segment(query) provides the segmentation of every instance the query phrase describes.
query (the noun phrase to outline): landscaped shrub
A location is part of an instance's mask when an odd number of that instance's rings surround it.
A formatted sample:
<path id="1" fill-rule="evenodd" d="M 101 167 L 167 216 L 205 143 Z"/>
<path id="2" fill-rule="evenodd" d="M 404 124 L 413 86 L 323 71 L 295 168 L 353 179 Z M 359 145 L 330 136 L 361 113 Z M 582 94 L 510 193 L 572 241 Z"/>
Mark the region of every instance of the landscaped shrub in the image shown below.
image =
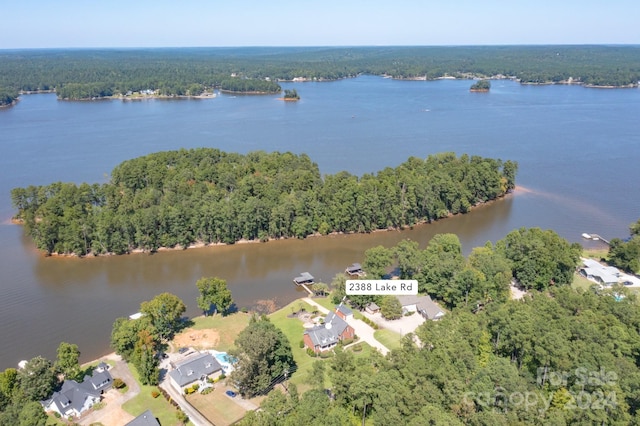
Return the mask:
<path id="1" fill-rule="evenodd" d="M 343 346 L 349 345 L 350 344 L 354 342 L 354 339 L 352 338 L 347 338 L 345 339 L 344 339 L 339 343 Z"/>
<path id="2" fill-rule="evenodd" d="M 215 389 L 212 387 L 208 387 L 204 389 L 200 392 L 203 395 L 205 395 L 210 393 Z"/>
<path id="3" fill-rule="evenodd" d="M 302 348 L 306 347 L 305 346 L 304 340 L 301 340 L 299 343 L 299 347 Z"/>
<path id="4" fill-rule="evenodd" d="M 320 352 L 320 358 L 324 359 L 333 357 L 333 352 L 331 351 L 326 351 L 324 352 Z"/>
<path id="5" fill-rule="evenodd" d="M 160 392 L 156 390 L 152 390 L 154 391 L 151 391 L 151 395 L 154 399 L 158 397 L 159 395 L 160 397 Z"/>
<path id="6" fill-rule="evenodd" d="M 196 391 L 192 388 L 194 387 L 190 387 L 185 389 L 185 394 L 188 395 L 189 395 L 195 392 Z"/>
<path id="7" fill-rule="evenodd" d="M 190 387 L 194 390 L 192 391 L 197 391 L 199 389 L 200 385 L 197 383 L 195 383 Z"/>
<path id="8" fill-rule="evenodd" d="M 222 372 L 219 377 L 218 380 L 222 380 L 226 378 L 226 374 L 223 372 Z"/>
<path id="9" fill-rule="evenodd" d="M 312 357 L 316 357 L 317 355 L 311 348 L 307 348 L 307 350 L 306 351 L 308 355 Z"/>
<path id="10" fill-rule="evenodd" d="M 176 413 L 176 416 L 177 420 L 183 424 L 186 424 L 189 420 L 189 418 L 187 414 L 182 411 L 183 410 L 178 409 Z"/>
<path id="11" fill-rule="evenodd" d="M 353 346 L 352 349 L 354 352 L 358 352 L 362 351 L 363 347 L 362 348 L 362 344 L 357 344 Z"/>
<path id="12" fill-rule="evenodd" d="M 122 379 L 118 378 L 114 378 L 112 386 L 117 389 L 120 389 L 125 387 L 126 385 L 124 381 Z"/>

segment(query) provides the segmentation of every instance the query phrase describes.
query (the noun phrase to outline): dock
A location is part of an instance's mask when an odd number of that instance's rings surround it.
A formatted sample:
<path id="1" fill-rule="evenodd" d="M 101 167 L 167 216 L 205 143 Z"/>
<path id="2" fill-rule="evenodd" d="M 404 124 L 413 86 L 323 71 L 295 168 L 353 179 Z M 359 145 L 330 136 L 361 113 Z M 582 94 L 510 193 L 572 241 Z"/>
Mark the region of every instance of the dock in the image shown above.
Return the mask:
<path id="1" fill-rule="evenodd" d="M 293 282 L 298 286 L 303 288 L 312 296 L 314 295 L 313 291 L 308 286 L 315 284 L 315 278 L 308 272 L 303 272 L 297 277 L 293 278 Z"/>
<path id="2" fill-rule="evenodd" d="M 609 240 L 606 239 L 597 234 L 593 234 L 583 233 L 582 236 L 583 238 L 595 241 L 603 241 L 605 244 L 610 245 L 610 244 Z"/>
<path id="3" fill-rule="evenodd" d="M 351 276 L 363 277 L 367 275 L 366 274 L 362 269 L 361 265 L 358 263 L 353 263 L 353 264 L 345 269 L 345 273 Z"/>

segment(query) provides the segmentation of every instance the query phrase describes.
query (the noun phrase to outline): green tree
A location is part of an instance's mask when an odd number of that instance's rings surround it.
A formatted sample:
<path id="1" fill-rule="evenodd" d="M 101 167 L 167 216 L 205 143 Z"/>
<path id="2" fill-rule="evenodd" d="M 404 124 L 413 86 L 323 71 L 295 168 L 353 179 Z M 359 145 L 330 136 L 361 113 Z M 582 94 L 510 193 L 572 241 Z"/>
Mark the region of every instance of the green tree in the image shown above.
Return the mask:
<path id="1" fill-rule="evenodd" d="M 151 301 L 143 302 L 140 307 L 140 311 L 149 317 L 159 340 L 167 338 L 171 338 L 181 325 L 182 316 L 186 310 L 186 307 L 180 298 L 170 293 L 166 292 L 154 297 Z"/>
<path id="2" fill-rule="evenodd" d="M 49 418 L 46 414 L 41 404 L 38 402 L 32 401 L 34 402 L 27 402 L 22 408 L 20 412 L 17 425 L 20 426 L 45 426 Z"/>
<path id="3" fill-rule="evenodd" d="M 574 272 L 577 266 L 582 249 L 578 243 L 570 244 L 551 229 L 544 231 L 539 228 L 521 228 L 511 232 L 503 239 L 496 243 L 496 250 L 511 262 L 514 277 L 526 288 L 534 288 L 538 290 L 544 290 L 551 286 L 569 285 L 572 281 Z"/>
<path id="4" fill-rule="evenodd" d="M 424 252 L 425 260 L 425 265 L 417 279 L 421 291 L 425 291 L 436 298 L 444 300 L 450 308 L 453 306 L 453 300 L 451 288 L 455 275 L 464 268 L 465 260 L 462 253 L 460 241 L 455 234 L 438 234 L 431 239 Z"/>
<path id="5" fill-rule="evenodd" d="M 206 315 L 210 310 L 213 305 L 214 307 L 214 315 L 219 311 L 225 314 L 233 303 L 232 295 L 225 280 L 215 277 L 211 278 L 201 278 L 196 282 L 200 295 L 197 300 L 198 306 Z"/>
<path id="6" fill-rule="evenodd" d="M 315 294 L 317 295 L 324 296 L 329 293 L 329 286 L 325 283 L 323 283 L 319 282 L 321 283 L 316 283 L 312 285 L 312 289 Z"/>
<path id="7" fill-rule="evenodd" d="M 149 316 L 144 316 L 134 320 L 123 317 L 116 319 L 112 327 L 111 340 L 111 346 L 117 354 L 121 355 L 125 361 L 131 360 L 133 354 L 141 332 L 146 331 L 156 336 L 157 334 L 152 324 Z"/>
<path id="8" fill-rule="evenodd" d="M 397 297 L 393 296 L 383 296 L 380 302 L 380 310 L 383 317 L 388 320 L 392 320 L 397 319 L 402 317 L 402 306 L 400 302 Z"/>
<path id="9" fill-rule="evenodd" d="M 379 279 L 387 274 L 387 270 L 392 264 L 393 260 L 391 251 L 383 246 L 376 246 L 365 251 L 365 255 L 363 263 L 363 268 L 367 273 L 369 279 Z"/>
<path id="10" fill-rule="evenodd" d="M 63 374 L 65 379 L 72 380 L 82 380 L 81 374 L 81 370 L 79 362 L 80 352 L 77 345 L 64 342 L 61 342 L 57 350 L 57 356 L 55 364 L 55 369 L 59 372 Z"/>
<path id="11" fill-rule="evenodd" d="M 155 343 L 153 336 L 146 330 L 142 330 L 139 334 L 131 360 L 139 373 L 140 381 L 143 385 L 157 385 L 159 381 L 159 373 L 158 365 L 159 361 L 156 356 Z"/>
<path id="12" fill-rule="evenodd" d="M 1 412 L 4 407 L 4 405 L 8 404 L 14 397 L 18 393 L 20 388 L 19 383 L 18 371 L 13 368 L 7 368 L 4 372 L 0 372 L 0 402 L 3 398 L 5 403 L 0 403 L 0 410 Z"/>
<path id="13" fill-rule="evenodd" d="M 237 367 L 232 374 L 232 380 L 236 384 L 241 395 L 251 397 L 269 390 L 277 379 L 283 377 L 285 369 L 290 372 L 296 367 L 290 344 L 283 332 L 274 325 L 265 317 L 258 319 L 253 317 L 248 326 L 239 334 L 234 343 L 237 349 L 230 353 L 238 359 Z"/>
<path id="14" fill-rule="evenodd" d="M 52 364 L 50 361 L 43 357 L 37 356 L 28 361 L 24 367 L 18 371 L 18 379 L 21 391 L 27 401 L 40 401 L 49 397 L 53 392 L 58 383 L 58 379 Z"/>
<path id="15" fill-rule="evenodd" d="M 332 303 L 336 304 L 336 305 L 340 303 L 346 296 L 346 282 L 348 278 L 344 273 L 337 273 L 334 277 L 331 283 L 332 292 L 331 293 L 331 297 Z"/>

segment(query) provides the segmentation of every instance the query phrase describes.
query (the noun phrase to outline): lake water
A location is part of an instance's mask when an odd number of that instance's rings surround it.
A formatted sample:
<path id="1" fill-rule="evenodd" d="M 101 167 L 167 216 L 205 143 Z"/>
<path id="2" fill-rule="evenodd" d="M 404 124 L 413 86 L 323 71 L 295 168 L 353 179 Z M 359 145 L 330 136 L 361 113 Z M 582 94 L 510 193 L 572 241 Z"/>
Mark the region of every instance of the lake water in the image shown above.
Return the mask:
<path id="1" fill-rule="evenodd" d="M 238 307 L 253 306 L 259 299 L 275 299 L 280 306 L 301 295 L 290 280 L 304 270 L 327 282 L 350 263 L 362 261 L 364 250 L 379 244 L 390 246 L 407 237 L 424 246 L 435 233 L 457 232 L 465 250 L 502 238 L 511 230 L 520 226 L 550 228 L 571 241 L 581 241 L 581 232 L 597 233 L 605 237 L 627 237 L 629 224 L 640 218 L 640 89 L 597 90 L 574 86 L 523 86 L 511 81 L 494 81 L 490 93 L 469 93 L 470 81 L 401 81 L 366 76 L 337 82 L 284 84 L 284 88 L 295 88 L 303 99 L 296 103 L 280 102 L 276 96 L 222 96 L 204 100 L 177 100 L 62 102 L 53 95 L 27 95 L 14 107 L 0 110 L 0 339 L 0 369 L 17 366 L 17 362 L 40 354 L 53 359 L 60 341 L 78 344 L 85 361 L 107 352 L 113 320 L 137 312 L 140 302 L 169 290 L 186 301 L 189 315 L 197 315 L 195 281 L 204 275 L 226 278 Z M 518 184 L 527 189 L 471 213 L 405 231 L 280 241 L 263 244 L 244 244 L 156 254 L 87 259 L 46 258 L 36 251 L 20 227 L 8 224 L 13 213 L 9 192 L 13 187 L 64 181 L 105 182 L 112 168 L 123 160 L 158 151 L 205 146 L 243 153 L 255 150 L 307 152 L 325 174 L 345 170 L 359 175 L 399 164 L 411 156 L 425 157 L 433 153 L 451 151 L 519 161 Z"/>

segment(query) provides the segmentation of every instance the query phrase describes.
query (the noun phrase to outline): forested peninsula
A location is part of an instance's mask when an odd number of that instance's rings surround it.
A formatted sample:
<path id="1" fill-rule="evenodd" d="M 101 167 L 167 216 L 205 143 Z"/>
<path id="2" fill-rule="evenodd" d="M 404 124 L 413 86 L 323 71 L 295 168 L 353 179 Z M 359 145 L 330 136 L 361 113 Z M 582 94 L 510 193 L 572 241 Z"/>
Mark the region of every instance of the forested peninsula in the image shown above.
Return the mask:
<path id="1" fill-rule="evenodd" d="M 49 185 L 14 188 L 11 192 L 13 206 L 18 210 L 15 219 L 23 224 L 38 248 L 49 254 L 73 254 L 78 255 L 123 254 L 138 250 L 153 252 L 162 247 L 188 247 L 194 244 L 233 243 L 242 240 L 266 240 L 293 237 L 302 238 L 314 234 L 369 232 L 380 229 L 399 228 L 467 212 L 475 205 L 503 196 L 515 187 L 516 162 L 450 153 L 431 155 L 424 159 L 412 157 L 397 167 L 358 177 L 345 171 L 322 177 L 317 165 L 305 154 L 254 152 L 244 155 L 207 148 L 161 152 L 126 161 L 114 168 L 109 182 L 104 184 L 53 183 Z"/>
<path id="2" fill-rule="evenodd" d="M 567 83 L 601 87 L 637 87 L 640 76 L 640 46 L 585 46 L 484 46 L 328 47 L 175 48 L 153 49 L 40 49 L 0 51 L 0 105 L 11 104 L 19 92 L 55 91 L 60 99 L 85 99 L 124 96 L 128 93 L 151 92 L 156 96 L 197 96 L 215 89 L 244 93 L 281 93 L 280 81 L 327 81 L 367 74 L 414 80 L 432 80 L 440 78 L 510 78 L 529 84 Z"/>

